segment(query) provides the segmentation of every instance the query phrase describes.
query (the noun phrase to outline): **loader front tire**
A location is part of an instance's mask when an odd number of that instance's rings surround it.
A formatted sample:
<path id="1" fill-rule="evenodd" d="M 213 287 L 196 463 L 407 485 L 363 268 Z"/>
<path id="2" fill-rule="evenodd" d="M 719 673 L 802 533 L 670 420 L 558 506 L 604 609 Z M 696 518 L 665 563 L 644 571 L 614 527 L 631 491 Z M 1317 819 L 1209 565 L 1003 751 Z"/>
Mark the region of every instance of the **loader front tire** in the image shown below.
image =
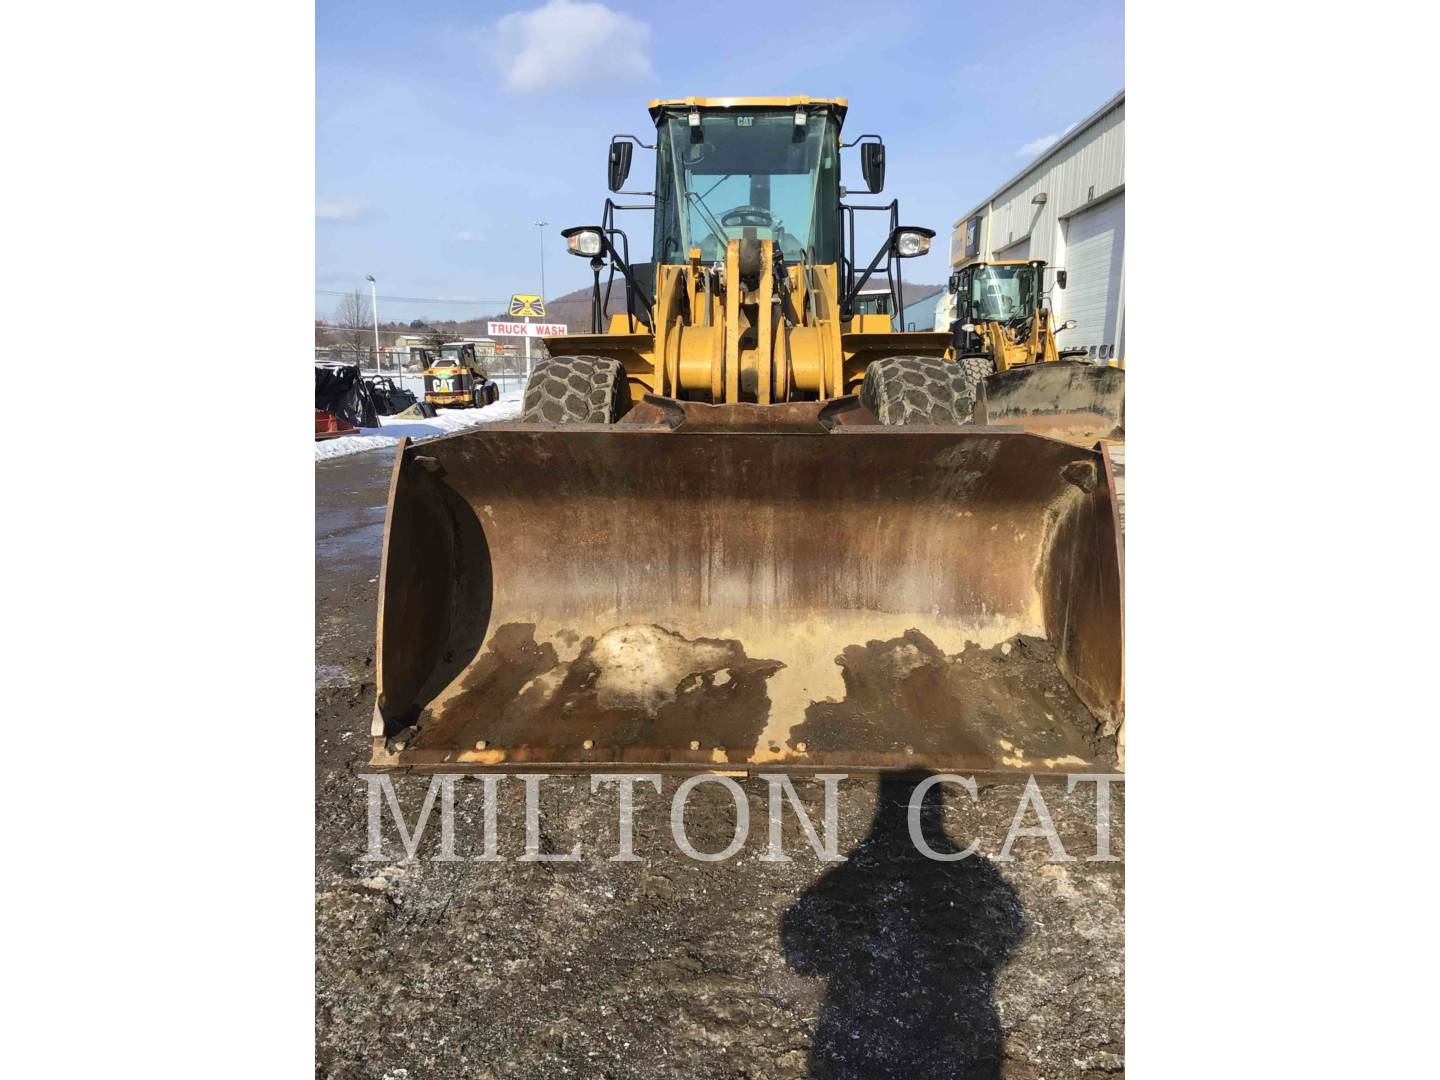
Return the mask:
<path id="1" fill-rule="evenodd" d="M 533 372 L 525 390 L 521 418 L 523 422 L 574 423 L 614 423 L 619 418 L 627 384 L 623 368 L 619 360 L 585 355 L 552 358 L 540 362 Z"/>
<path id="2" fill-rule="evenodd" d="M 978 382 L 995 371 L 994 362 L 988 357 L 982 355 L 962 356 L 956 361 L 965 371 L 972 385 Z"/>
<path id="3" fill-rule="evenodd" d="M 972 422 L 975 397 L 975 381 L 967 368 L 958 362 L 923 356 L 894 356 L 875 361 L 868 366 L 860 395 L 862 403 L 885 425 L 958 425 Z"/>

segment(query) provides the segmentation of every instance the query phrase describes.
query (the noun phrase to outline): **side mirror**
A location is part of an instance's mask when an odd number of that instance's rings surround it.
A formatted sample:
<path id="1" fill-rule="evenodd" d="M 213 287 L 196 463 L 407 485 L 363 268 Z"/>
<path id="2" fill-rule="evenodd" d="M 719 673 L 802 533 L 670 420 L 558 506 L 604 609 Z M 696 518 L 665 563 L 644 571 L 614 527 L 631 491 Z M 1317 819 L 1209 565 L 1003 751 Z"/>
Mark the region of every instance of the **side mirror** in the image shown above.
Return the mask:
<path id="1" fill-rule="evenodd" d="M 885 173 L 885 149 L 883 143 L 861 143 L 861 155 L 862 173 L 871 194 L 883 190 Z"/>
<path id="2" fill-rule="evenodd" d="M 608 177 L 609 189 L 613 192 L 619 192 L 630 172 L 634 146 L 629 141 L 615 140 L 610 145 L 608 164 Z"/>
<path id="3" fill-rule="evenodd" d="M 1064 321 L 1056 330 L 1056 332 L 1067 330 L 1075 327 L 1078 325 L 1076 321 L 1072 319 Z"/>
<path id="4" fill-rule="evenodd" d="M 1061 269 L 1056 271 L 1055 277 L 1056 283 L 1062 291 L 1066 288 L 1068 275 L 1066 270 Z"/>

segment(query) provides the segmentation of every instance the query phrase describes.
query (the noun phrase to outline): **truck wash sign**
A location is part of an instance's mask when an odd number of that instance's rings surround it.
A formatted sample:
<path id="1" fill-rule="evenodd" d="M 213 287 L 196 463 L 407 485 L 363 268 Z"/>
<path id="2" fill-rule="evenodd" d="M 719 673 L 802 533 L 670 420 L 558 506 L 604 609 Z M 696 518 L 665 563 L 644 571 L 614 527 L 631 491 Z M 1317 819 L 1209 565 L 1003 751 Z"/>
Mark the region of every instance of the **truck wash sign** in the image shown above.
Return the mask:
<path id="1" fill-rule="evenodd" d="M 558 336 L 567 334 L 567 324 L 558 324 L 491 321 L 487 323 L 487 335 L 493 337 L 504 336 L 539 337 Z"/>

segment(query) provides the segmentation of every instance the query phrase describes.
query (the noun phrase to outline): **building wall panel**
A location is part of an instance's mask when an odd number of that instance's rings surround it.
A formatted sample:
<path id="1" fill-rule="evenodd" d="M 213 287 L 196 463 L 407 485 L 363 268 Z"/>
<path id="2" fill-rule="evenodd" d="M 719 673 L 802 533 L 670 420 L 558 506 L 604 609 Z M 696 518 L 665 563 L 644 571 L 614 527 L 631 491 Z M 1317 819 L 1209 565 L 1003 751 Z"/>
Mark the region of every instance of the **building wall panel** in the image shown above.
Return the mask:
<path id="1" fill-rule="evenodd" d="M 978 214 L 985 218 L 981 226 L 981 254 L 987 258 L 995 258 L 995 252 L 1029 237 L 1031 257 L 1052 260 L 1057 244 L 1059 221 L 1124 189 L 1124 99 L 1092 121 L 1076 137 L 963 218 L 952 235 L 951 265 L 961 262 L 966 220 Z M 1033 201 L 1042 192 L 1046 200 L 1040 205 Z"/>

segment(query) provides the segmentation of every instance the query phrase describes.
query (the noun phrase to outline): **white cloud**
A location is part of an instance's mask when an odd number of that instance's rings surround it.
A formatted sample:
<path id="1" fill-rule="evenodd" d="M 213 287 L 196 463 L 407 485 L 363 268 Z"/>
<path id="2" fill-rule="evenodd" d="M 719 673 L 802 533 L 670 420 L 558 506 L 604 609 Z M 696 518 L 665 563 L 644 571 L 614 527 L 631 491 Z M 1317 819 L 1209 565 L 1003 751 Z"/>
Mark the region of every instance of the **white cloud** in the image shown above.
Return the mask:
<path id="1" fill-rule="evenodd" d="M 316 219 L 324 221 L 335 221 L 346 222 L 358 220 L 366 216 L 369 210 L 369 204 L 359 199 L 318 198 L 316 202 Z"/>
<path id="2" fill-rule="evenodd" d="M 461 242 L 477 242 L 484 239 L 484 234 L 467 229 L 457 231 L 453 236 L 454 239 Z"/>
<path id="3" fill-rule="evenodd" d="M 645 23 L 592 0 L 548 0 L 541 8 L 504 15 L 489 34 L 489 42 L 496 61 L 503 68 L 505 89 L 513 93 L 527 93 L 565 85 L 601 86 L 652 77 L 655 73 L 647 54 L 651 28 Z"/>
<path id="4" fill-rule="evenodd" d="M 1015 157 L 1034 157 L 1053 147 L 1059 140 L 1061 135 L 1052 133 L 1040 137 L 1026 144 L 1016 151 Z"/>
<path id="5" fill-rule="evenodd" d="M 1038 156 L 1051 148 L 1075 127 L 1077 123 L 1072 123 L 1057 134 L 1046 134 L 1026 144 L 1015 152 L 1015 156 L 1027 158 Z"/>

